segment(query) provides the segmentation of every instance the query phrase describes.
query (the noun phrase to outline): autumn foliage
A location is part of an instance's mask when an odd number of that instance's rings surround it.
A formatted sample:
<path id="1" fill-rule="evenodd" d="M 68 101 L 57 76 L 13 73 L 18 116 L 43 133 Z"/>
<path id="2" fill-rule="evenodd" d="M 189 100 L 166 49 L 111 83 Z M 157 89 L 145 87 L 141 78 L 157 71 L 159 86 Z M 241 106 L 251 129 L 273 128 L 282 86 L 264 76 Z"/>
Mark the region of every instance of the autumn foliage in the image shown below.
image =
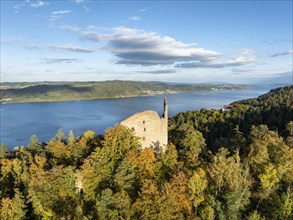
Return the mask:
<path id="1" fill-rule="evenodd" d="M 151 148 L 142 149 L 132 130 L 118 124 L 107 130 L 103 136 L 98 136 L 90 130 L 80 137 L 75 137 L 72 131 L 66 136 L 62 131 L 58 131 L 57 135 L 45 144 L 40 144 L 35 135 L 27 147 L 22 146 L 15 155 L 11 155 L 3 144 L 0 149 L 0 219 L 148 219 L 160 220 L 177 219 L 202 219 L 207 220 L 218 219 L 222 220 L 227 219 L 292 219 L 293 207 L 293 141 L 292 102 L 288 102 L 287 96 L 292 97 L 292 86 L 274 91 L 257 99 L 239 102 L 237 106 L 229 112 L 223 112 L 216 110 L 204 110 L 182 113 L 169 120 L 169 131 L 170 141 L 164 153 Z"/>

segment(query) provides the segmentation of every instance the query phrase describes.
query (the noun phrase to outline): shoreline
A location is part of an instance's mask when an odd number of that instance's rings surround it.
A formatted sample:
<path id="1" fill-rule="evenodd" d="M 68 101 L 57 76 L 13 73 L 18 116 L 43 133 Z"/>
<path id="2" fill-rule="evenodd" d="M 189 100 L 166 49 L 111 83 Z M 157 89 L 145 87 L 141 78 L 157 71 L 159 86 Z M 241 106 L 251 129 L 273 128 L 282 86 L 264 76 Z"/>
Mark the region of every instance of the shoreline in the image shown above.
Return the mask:
<path id="1" fill-rule="evenodd" d="M 218 88 L 212 88 L 199 90 L 191 91 L 170 91 L 172 90 L 166 91 L 155 91 L 147 90 L 148 94 L 127 95 L 114 96 L 108 97 L 91 98 L 73 99 L 53 100 L 35 100 L 15 101 L 9 101 L 13 99 L 11 99 L 7 101 L 0 100 L 0 105 L 18 104 L 25 103 L 44 103 L 63 102 L 81 101 L 100 100 L 117 99 L 121 99 L 137 97 L 157 96 L 166 94 L 174 94 L 188 92 L 208 92 L 227 91 L 244 90 L 248 90 L 254 87 L 250 86 L 246 86 L 248 87 L 226 88 L 222 89 Z M 6 100 L 10 98 L 8 98 L 3 99 Z"/>

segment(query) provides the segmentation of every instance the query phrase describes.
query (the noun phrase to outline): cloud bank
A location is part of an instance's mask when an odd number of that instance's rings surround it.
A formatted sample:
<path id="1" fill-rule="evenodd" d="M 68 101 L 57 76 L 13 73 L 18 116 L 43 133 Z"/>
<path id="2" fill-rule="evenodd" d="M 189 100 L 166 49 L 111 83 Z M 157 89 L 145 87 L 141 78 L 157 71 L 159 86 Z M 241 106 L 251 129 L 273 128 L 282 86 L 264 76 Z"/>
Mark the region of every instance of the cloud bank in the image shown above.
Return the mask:
<path id="1" fill-rule="evenodd" d="M 116 57 L 115 63 L 119 64 L 147 66 L 156 65 L 165 65 L 174 64 L 177 62 L 183 62 L 194 61 L 207 62 L 215 59 L 221 56 L 220 53 L 202 48 L 196 48 L 194 44 L 188 44 L 177 41 L 173 38 L 166 36 L 162 36 L 156 33 L 152 32 L 124 27 L 117 27 L 112 29 L 113 33 L 109 34 L 102 34 L 97 32 L 83 31 L 81 33 L 84 40 L 95 42 L 102 42 L 107 44 L 101 48 L 111 53 Z"/>

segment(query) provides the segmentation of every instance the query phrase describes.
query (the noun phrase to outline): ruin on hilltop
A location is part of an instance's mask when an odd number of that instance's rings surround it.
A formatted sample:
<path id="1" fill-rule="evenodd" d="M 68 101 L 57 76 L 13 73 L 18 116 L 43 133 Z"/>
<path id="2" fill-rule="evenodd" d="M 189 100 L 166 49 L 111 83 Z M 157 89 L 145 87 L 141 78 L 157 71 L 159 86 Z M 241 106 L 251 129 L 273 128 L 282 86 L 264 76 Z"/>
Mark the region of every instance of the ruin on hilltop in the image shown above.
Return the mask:
<path id="1" fill-rule="evenodd" d="M 143 148 L 147 147 L 151 147 L 155 148 L 160 146 L 164 152 L 168 142 L 168 107 L 167 100 L 165 97 L 164 102 L 164 112 L 161 119 L 156 111 L 148 110 L 138 113 L 137 113 L 123 121 L 120 124 L 129 128 L 133 130 L 136 136 L 140 138 L 140 143 Z"/>

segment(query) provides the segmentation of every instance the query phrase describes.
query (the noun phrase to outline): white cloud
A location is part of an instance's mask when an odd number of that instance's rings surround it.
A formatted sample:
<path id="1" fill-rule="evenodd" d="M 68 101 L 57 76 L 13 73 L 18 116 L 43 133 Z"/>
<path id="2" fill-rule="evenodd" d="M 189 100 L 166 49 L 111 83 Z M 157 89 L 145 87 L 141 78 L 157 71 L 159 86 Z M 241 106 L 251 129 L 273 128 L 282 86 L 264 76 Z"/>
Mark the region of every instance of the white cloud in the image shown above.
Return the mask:
<path id="1" fill-rule="evenodd" d="M 72 12 L 69 10 L 60 10 L 58 11 L 54 11 L 52 12 L 50 17 L 49 20 L 50 21 L 55 21 L 60 18 L 65 14 L 68 14 Z"/>
<path id="2" fill-rule="evenodd" d="M 47 45 L 46 48 L 57 50 L 61 50 L 70 51 L 76 52 L 89 53 L 96 51 L 96 49 L 81 47 L 73 45 Z"/>
<path id="3" fill-rule="evenodd" d="M 70 51 L 74 52 L 89 53 L 96 51 L 96 49 L 83 47 L 72 45 L 51 45 L 41 46 L 35 45 L 31 45 L 27 47 L 30 49 L 52 49 L 58 51 Z"/>
<path id="4" fill-rule="evenodd" d="M 60 15 L 70 13 L 72 12 L 69 10 L 60 10 L 58 11 L 53 11 L 52 14 L 55 15 Z"/>
<path id="5" fill-rule="evenodd" d="M 242 66 L 256 61 L 256 58 L 255 53 L 253 50 L 249 49 L 242 49 L 241 51 L 241 55 L 233 57 L 233 58 L 223 61 L 215 60 L 217 59 L 206 62 L 199 61 L 191 62 L 185 62 L 177 64 L 176 67 L 183 68 L 216 68 L 233 67 Z"/>
<path id="6" fill-rule="evenodd" d="M 23 7 L 27 6 L 31 7 L 36 8 L 48 5 L 51 3 L 39 0 L 25 0 L 24 3 L 19 4 L 14 6 L 13 9 L 14 7 L 14 13 L 18 13 Z"/>
<path id="7" fill-rule="evenodd" d="M 133 21 L 140 21 L 141 19 L 141 17 L 137 16 L 132 16 L 128 18 L 128 20 Z"/>
<path id="8" fill-rule="evenodd" d="M 25 1 L 30 4 L 30 6 L 35 8 L 45 6 L 51 4 L 48 2 L 46 2 L 38 0 L 36 1 Z"/>
<path id="9" fill-rule="evenodd" d="M 241 66 L 250 63 L 254 62 L 256 60 L 246 57 L 237 57 L 227 61 L 219 62 L 187 62 L 175 65 L 177 66 L 175 67 L 184 68 L 219 68 L 230 67 Z"/>

